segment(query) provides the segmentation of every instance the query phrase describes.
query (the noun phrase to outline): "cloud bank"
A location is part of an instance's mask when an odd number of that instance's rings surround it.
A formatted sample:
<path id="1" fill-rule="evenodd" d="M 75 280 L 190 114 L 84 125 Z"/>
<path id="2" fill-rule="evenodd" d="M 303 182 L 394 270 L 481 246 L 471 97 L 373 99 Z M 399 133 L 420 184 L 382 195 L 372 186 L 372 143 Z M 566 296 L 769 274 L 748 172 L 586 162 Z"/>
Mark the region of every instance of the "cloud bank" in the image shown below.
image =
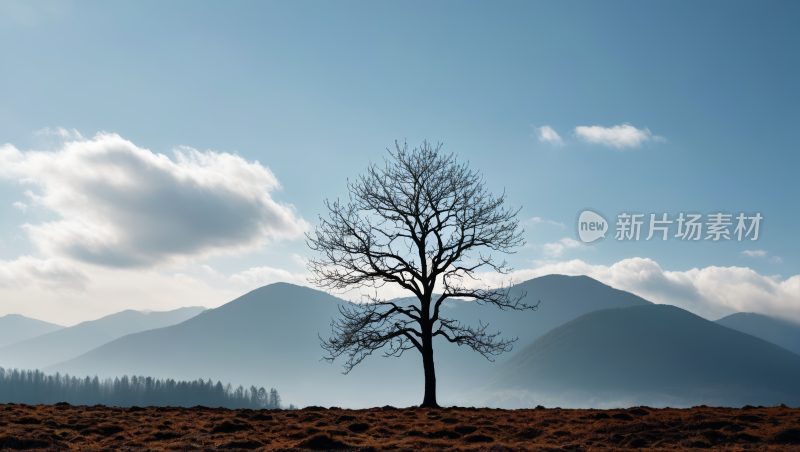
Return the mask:
<path id="1" fill-rule="evenodd" d="M 270 194 L 280 189 L 280 183 L 271 171 L 257 161 L 249 162 L 236 155 L 209 151 L 203 152 L 185 147 L 174 150 L 175 160 L 139 147 L 115 134 L 100 133 L 92 139 L 67 142 L 57 152 L 21 151 L 8 144 L 0 148 L 0 177 L 31 185 L 35 188 L 26 192 L 31 205 L 41 206 L 56 212 L 61 220 L 23 225 L 31 240 L 46 256 L 70 259 L 111 267 L 144 267 L 174 263 L 216 254 L 241 251 L 256 248 L 272 241 L 299 238 L 309 226 L 291 206 L 274 201 Z"/>
<path id="2" fill-rule="evenodd" d="M 233 300 L 248 290 L 237 287 L 213 287 L 200 278 L 182 274 L 166 275 L 154 269 L 100 267 L 84 263 L 59 259 L 38 259 L 28 255 L 9 262 L 0 261 L 0 316 L 13 313 L 66 326 L 71 326 L 84 321 L 92 320 L 127 309 L 165 311 L 187 306 L 202 306 L 213 308 Z"/>
<path id="3" fill-rule="evenodd" d="M 548 263 L 534 269 L 520 270 L 506 276 L 490 273 L 480 275 L 483 281 L 491 285 L 498 285 L 511 278 L 517 283 L 548 274 L 586 275 L 618 289 L 625 290 L 656 303 L 675 305 L 708 319 L 714 320 L 736 312 L 750 312 L 781 316 L 800 322 L 800 274 L 784 280 L 778 277 L 765 276 L 745 267 L 720 267 L 712 266 L 701 269 L 696 268 L 685 271 L 665 271 L 653 260 L 639 257 L 622 260 L 610 266 L 592 265 L 577 259 L 564 262 Z"/>
<path id="4" fill-rule="evenodd" d="M 194 276 L 183 273 L 167 275 L 153 269 L 140 269 L 100 267 L 57 259 L 40 259 L 24 256 L 12 262 L 0 262 L 0 314 L 17 313 L 64 325 L 69 325 L 127 309 L 167 310 L 190 305 L 202 305 L 212 309 L 254 289 L 277 281 L 309 286 L 306 272 L 293 273 L 281 268 L 257 267 L 228 275 L 220 274 L 206 265 L 195 266 L 198 271 Z M 709 267 L 684 271 L 664 271 L 654 260 L 632 257 L 610 265 L 593 265 L 580 260 L 557 262 L 550 261 L 536 268 L 518 270 L 509 275 L 486 273 L 478 275 L 484 284 L 498 286 L 511 280 L 515 283 L 550 274 L 587 275 L 613 287 L 631 292 L 653 302 L 675 305 L 713 321 L 735 312 L 752 312 L 780 316 L 800 322 L 800 274 L 783 280 L 779 277 L 765 276 L 743 267 Z M 388 285 L 379 290 L 379 295 L 386 298 L 410 296 L 407 291 Z M 360 300 L 359 291 L 333 295 L 349 300 Z M 465 281 L 478 287 L 485 287 L 482 283 Z"/>

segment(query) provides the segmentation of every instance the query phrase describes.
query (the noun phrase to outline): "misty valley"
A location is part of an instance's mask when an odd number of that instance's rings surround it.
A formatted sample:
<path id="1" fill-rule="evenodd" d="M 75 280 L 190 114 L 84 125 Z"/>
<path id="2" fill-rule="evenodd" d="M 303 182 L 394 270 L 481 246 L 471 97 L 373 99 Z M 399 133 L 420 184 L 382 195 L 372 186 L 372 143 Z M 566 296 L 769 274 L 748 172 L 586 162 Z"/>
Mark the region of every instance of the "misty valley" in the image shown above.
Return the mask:
<path id="1" fill-rule="evenodd" d="M 645 445 L 692 447 L 796 443 L 800 417 L 796 408 L 800 403 L 796 382 L 800 380 L 799 327 L 790 322 L 759 315 L 737 314 L 712 322 L 672 306 L 654 304 L 584 276 L 548 275 L 518 284 L 511 289 L 543 301 L 536 311 L 521 314 L 489 309 L 463 300 L 450 300 L 444 310 L 466 321 L 482 321 L 518 340 L 513 351 L 493 362 L 459 348 L 436 354 L 443 410 L 416 408 L 421 387 L 419 356 L 368 359 L 348 375 L 342 375 L 340 366 L 322 361 L 318 336 L 325 333 L 343 301 L 321 291 L 284 283 L 264 286 L 215 309 L 191 308 L 149 314 L 127 311 L 67 328 L 47 324 L 44 334 L 3 345 L 0 354 L 0 425 L 7 434 L 0 441 L 8 449 L 64 448 L 58 444 L 101 444 L 162 450 L 289 448 L 321 450 L 381 448 L 418 449 L 449 447 L 481 448 L 483 444 L 540 444 L 555 447 L 641 447 Z M 675 427 L 636 433 L 636 422 Z M 36 320 L 17 317 L 1 318 L 31 325 Z M 42 370 L 27 370 L 13 364 L 35 363 Z"/>
<path id="2" fill-rule="evenodd" d="M 491 328 L 517 340 L 512 351 L 490 361 L 464 348 L 444 343 L 435 343 L 440 399 L 445 406 L 480 406 L 502 408 L 531 408 L 539 405 L 568 408 L 614 408 L 644 405 L 655 407 L 800 405 L 796 382 L 800 380 L 800 327 L 788 321 L 752 314 L 735 314 L 713 322 L 672 306 L 654 304 L 584 276 L 547 275 L 516 285 L 512 290 L 542 301 L 536 312 L 511 313 L 456 299 L 447 302 L 442 311 L 469 323 L 487 322 Z M 421 363 L 419 357 L 408 353 L 398 358 L 383 358 L 376 354 L 345 376 L 339 364 L 323 362 L 318 336 L 326 334 L 343 301 L 318 290 L 282 283 L 262 287 L 215 309 L 193 308 L 150 314 L 128 311 L 42 334 L 0 347 L 0 361 L 5 377 L 0 380 L 0 402 L 43 403 L 68 402 L 93 406 L 97 400 L 42 398 L 16 388 L 10 381 L 41 381 L 54 377 L 109 391 L 122 387 L 141 388 L 136 398 L 104 398 L 111 405 L 223 406 L 233 408 L 252 408 L 265 406 L 256 388 L 275 388 L 289 405 L 365 408 L 380 404 L 402 407 L 419 405 Z M 155 381 L 213 389 L 216 394 L 225 394 L 225 401 L 212 402 L 202 397 L 179 403 L 180 397 L 159 401 L 153 389 Z M 0 322 L 22 321 L 19 317 L 0 318 Z"/>

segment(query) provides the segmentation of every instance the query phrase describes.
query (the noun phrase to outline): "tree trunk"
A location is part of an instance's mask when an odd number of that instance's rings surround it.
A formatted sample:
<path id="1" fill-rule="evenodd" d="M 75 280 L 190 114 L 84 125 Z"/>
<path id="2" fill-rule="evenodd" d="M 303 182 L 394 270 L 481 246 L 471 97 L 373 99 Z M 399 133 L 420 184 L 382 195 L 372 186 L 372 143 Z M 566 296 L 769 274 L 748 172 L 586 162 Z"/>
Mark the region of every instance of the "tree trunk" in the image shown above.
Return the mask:
<path id="1" fill-rule="evenodd" d="M 436 398 L 436 380 L 433 353 L 432 340 L 429 336 L 426 341 L 423 337 L 423 350 L 422 354 L 423 358 L 423 363 L 425 378 L 425 389 L 424 398 L 421 407 L 426 408 L 439 408 Z"/>

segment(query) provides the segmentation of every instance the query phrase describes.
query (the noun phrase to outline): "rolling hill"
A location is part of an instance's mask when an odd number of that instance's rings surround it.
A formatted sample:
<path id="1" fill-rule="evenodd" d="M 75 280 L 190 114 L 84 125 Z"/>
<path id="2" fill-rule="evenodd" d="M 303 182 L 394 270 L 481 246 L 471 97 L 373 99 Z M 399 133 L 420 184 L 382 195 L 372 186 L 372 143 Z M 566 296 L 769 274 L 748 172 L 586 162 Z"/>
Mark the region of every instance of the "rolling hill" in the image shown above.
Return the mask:
<path id="1" fill-rule="evenodd" d="M 0 317 L 0 347 L 48 333 L 64 328 L 63 326 L 58 325 L 26 317 L 18 314 L 9 314 L 4 316 Z"/>
<path id="2" fill-rule="evenodd" d="M 171 311 L 143 313 L 138 311 L 128 310 L 106 316 L 96 320 L 83 322 L 71 327 L 63 328 L 0 348 L 0 367 L 11 368 L 38 369 L 76 357 L 104 344 L 128 334 L 177 324 L 197 315 L 206 308 L 200 307 L 186 307 Z"/>
<path id="3" fill-rule="evenodd" d="M 759 338 L 778 345 L 800 355 L 800 324 L 780 318 L 753 313 L 736 313 L 715 321 L 716 323 Z"/>
<path id="4" fill-rule="evenodd" d="M 482 389 L 485 402 L 496 406 L 511 407 L 543 405 L 547 406 L 582 407 L 588 406 L 603 407 L 644 405 L 682 407 L 703 404 L 729 406 L 786 404 L 792 406 L 800 406 L 800 356 L 769 342 L 709 321 L 676 307 L 667 305 L 652 305 L 596 311 L 586 314 L 549 332 L 522 349 L 505 364 L 488 386 Z"/>

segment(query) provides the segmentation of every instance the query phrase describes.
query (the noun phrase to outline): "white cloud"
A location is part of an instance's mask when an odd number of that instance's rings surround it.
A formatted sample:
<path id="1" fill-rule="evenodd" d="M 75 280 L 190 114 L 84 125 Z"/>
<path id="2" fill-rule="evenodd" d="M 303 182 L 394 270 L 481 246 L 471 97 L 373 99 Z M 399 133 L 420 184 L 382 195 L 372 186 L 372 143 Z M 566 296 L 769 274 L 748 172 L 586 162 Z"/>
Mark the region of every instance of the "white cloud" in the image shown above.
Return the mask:
<path id="1" fill-rule="evenodd" d="M 601 144 L 608 147 L 613 147 L 619 149 L 640 147 L 641 143 L 652 139 L 658 142 L 666 142 L 665 137 L 653 136 L 649 129 L 638 129 L 627 123 L 624 124 L 607 128 L 600 126 L 579 126 L 575 128 L 575 132 L 579 138 L 591 143 Z"/>
<path id="2" fill-rule="evenodd" d="M 29 206 L 21 202 L 14 202 L 12 206 L 20 210 L 24 213 L 25 213 L 28 207 Z"/>
<path id="3" fill-rule="evenodd" d="M 564 238 L 555 243 L 546 243 L 543 247 L 543 253 L 548 256 L 553 257 L 560 257 L 566 249 L 570 249 L 582 247 L 581 246 L 580 242 L 570 238 Z"/>
<path id="4" fill-rule="evenodd" d="M 655 261 L 637 257 L 620 261 L 610 266 L 594 265 L 578 260 L 547 264 L 534 269 L 520 270 L 506 276 L 488 272 L 479 276 L 484 283 L 495 287 L 511 278 L 516 283 L 549 274 L 587 275 L 613 287 L 631 292 L 655 303 L 675 305 L 712 321 L 735 312 L 752 312 L 784 316 L 800 322 L 800 274 L 782 281 L 778 278 L 761 275 L 748 268 L 738 267 L 709 267 L 684 271 L 665 271 Z"/>
<path id="5" fill-rule="evenodd" d="M 532 126 L 536 132 L 538 137 L 540 141 L 544 142 L 548 142 L 555 145 L 563 146 L 563 141 L 557 132 L 548 125 L 543 126 L 538 128 Z"/>
<path id="6" fill-rule="evenodd" d="M 74 138 L 78 140 L 83 140 L 84 138 L 77 129 L 67 130 L 65 128 L 59 127 L 52 129 L 47 127 L 35 132 L 36 135 L 45 136 L 54 136 L 58 137 L 62 139 L 69 139 Z"/>
<path id="7" fill-rule="evenodd" d="M 767 254 L 767 252 L 763 250 L 745 250 L 740 253 L 740 254 L 744 254 L 751 257 L 765 257 Z"/>
<path id="8" fill-rule="evenodd" d="M 524 221 L 523 224 L 528 225 L 534 226 L 538 224 L 547 224 L 551 225 L 558 226 L 563 230 L 565 227 L 564 223 L 559 223 L 552 220 L 544 219 L 540 217 L 534 217 Z"/>
<path id="9" fill-rule="evenodd" d="M 280 183 L 272 172 L 257 161 L 249 162 L 236 155 L 209 151 L 203 152 L 184 147 L 175 150 L 175 161 L 137 146 L 115 134 L 101 133 L 91 140 L 66 142 L 58 152 L 20 151 L 10 145 L 0 146 L 0 177 L 37 185 L 40 193 L 27 192 L 33 203 L 50 209 L 61 216 L 61 220 L 23 226 L 32 242 L 48 257 L 61 257 L 113 267 L 142 267 L 180 262 L 216 254 L 251 250 L 273 241 L 299 238 L 309 226 L 297 213 L 293 206 L 276 202 L 269 194 L 280 189 Z"/>
<path id="10" fill-rule="evenodd" d="M 751 257 L 760 257 L 762 258 L 767 256 L 769 252 L 762 250 L 746 250 L 739 253 Z M 782 258 L 777 256 L 773 256 L 769 258 L 769 262 L 775 264 L 779 264 L 783 262 Z"/>

